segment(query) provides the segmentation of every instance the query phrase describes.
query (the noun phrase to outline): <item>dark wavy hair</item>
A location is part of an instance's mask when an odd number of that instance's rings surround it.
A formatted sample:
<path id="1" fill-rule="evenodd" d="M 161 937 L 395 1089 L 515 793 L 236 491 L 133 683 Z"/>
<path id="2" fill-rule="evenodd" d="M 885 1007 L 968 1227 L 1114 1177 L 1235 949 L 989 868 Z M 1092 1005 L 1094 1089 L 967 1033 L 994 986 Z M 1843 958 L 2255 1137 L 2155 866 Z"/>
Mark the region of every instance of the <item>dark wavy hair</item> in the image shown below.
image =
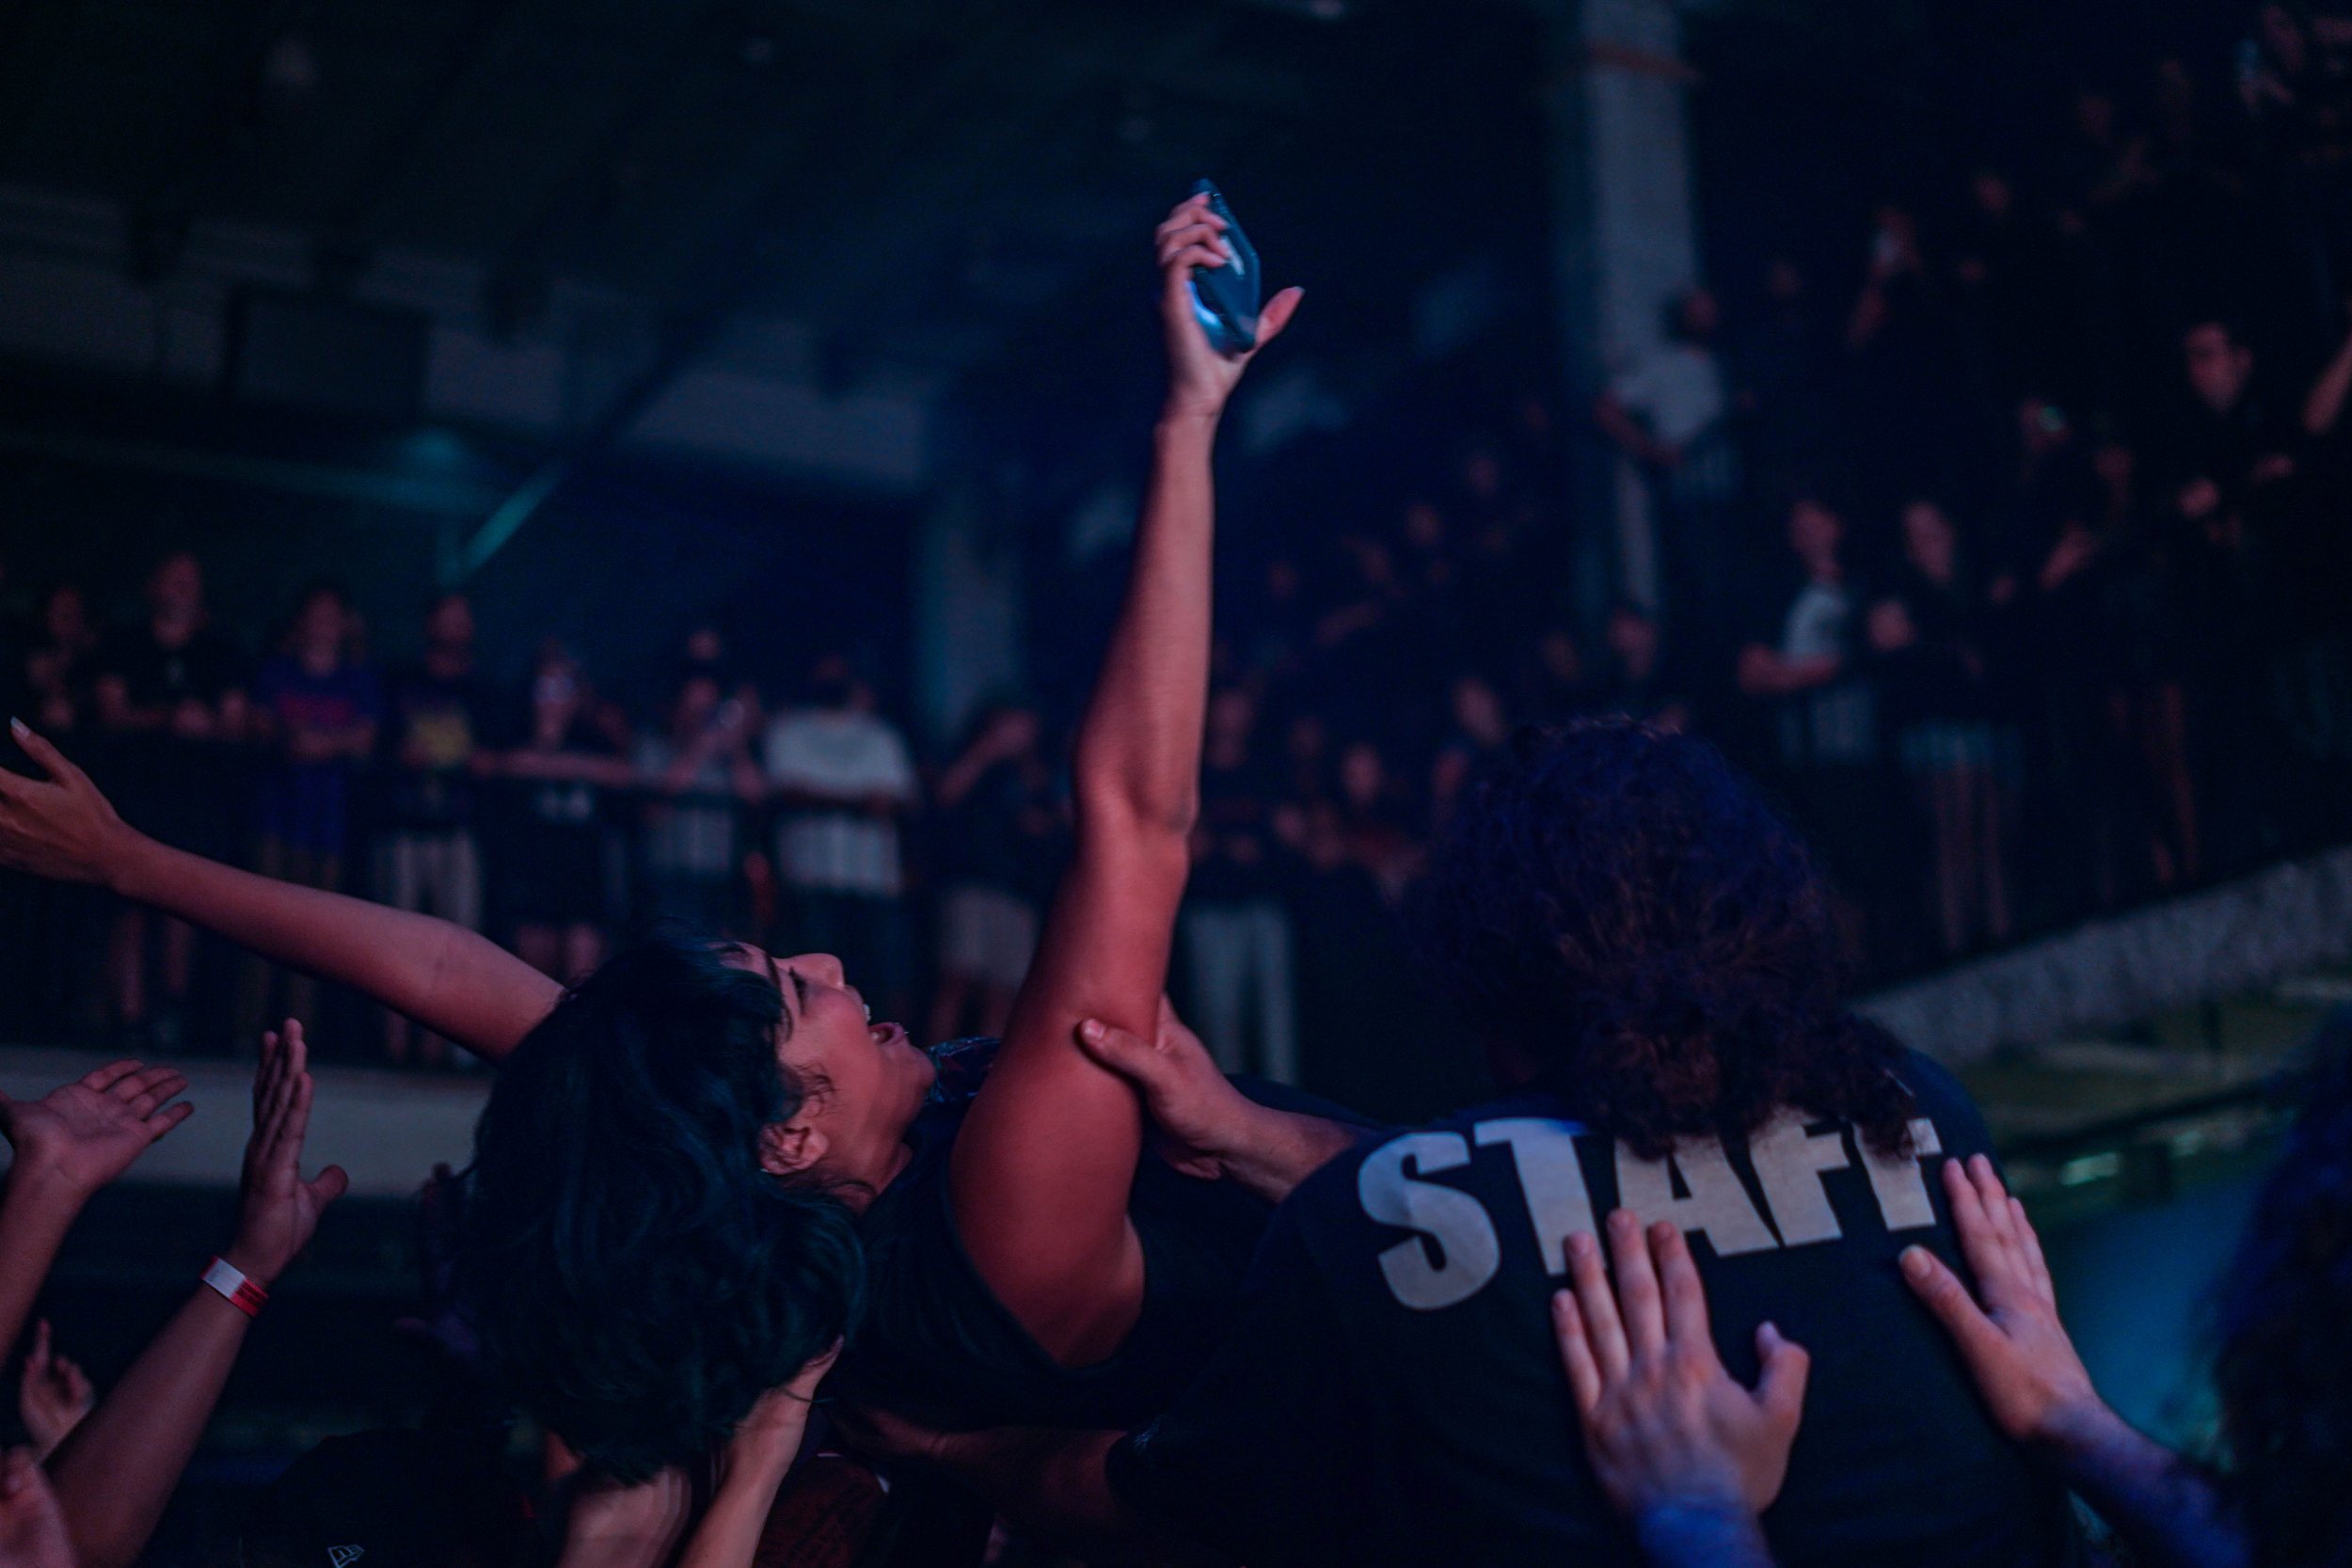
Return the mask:
<path id="1" fill-rule="evenodd" d="M 703 1455 L 733 1431 L 755 1402 L 847 1331 L 863 1295 L 863 1258 L 849 1208 L 830 1190 L 768 1174 L 760 1164 L 761 1131 L 798 1111 L 811 1087 L 792 1081 L 776 1056 L 783 1001 L 771 978 L 725 964 L 718 942 L 663 929 L 633 941 L 564 997 L 503 1064 L 478 1126 L 464 1210 L 457 1287 L 493 1372 L 518 1404 L 597 1466 L 627 1481 Z"/>
<path id="2" fill-rule="evenodd" d="M 2301 1114 L 2282 1158 L 2265 1183 L 2219 1301 L 2217 1379 L 2225 1465 L 2220 1482 L 2249 1535 L 2253 1560 L 2269 1568 L 2341 1568 L 2352 1560 L 2352 1016 L 2340 1012 L 2322 1029 Z"/>
<path id="3" fill-rule="evenodd" d="M 1510 757 L 1468 790 L 1438 847 L 1414 912 L 1419 947 L 1481 1037 L 1515 1051 L 1582 1118 L 1654 1158 L 1682 1136 L 1744 1137 L 1783 1106 L 1857 1123 L 1876 1148 L 1905 1148 L 1912 1099 L 1894 1072 L 1899 1052 L 1890 1036 L 1841 1007 L 1842 961 L 1824 886 L 1803 843 L 1707 742 L 1619 719 L 1521 732 Z"/>

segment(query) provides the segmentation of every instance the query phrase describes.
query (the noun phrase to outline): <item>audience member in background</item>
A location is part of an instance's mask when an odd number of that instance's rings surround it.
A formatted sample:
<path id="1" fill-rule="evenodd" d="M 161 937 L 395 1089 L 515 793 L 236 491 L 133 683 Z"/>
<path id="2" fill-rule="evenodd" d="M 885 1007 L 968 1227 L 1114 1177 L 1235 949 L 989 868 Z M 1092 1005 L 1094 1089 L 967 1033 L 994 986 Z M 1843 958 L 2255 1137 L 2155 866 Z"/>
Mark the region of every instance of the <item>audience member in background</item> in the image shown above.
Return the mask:
<path id="1" fill-rule="evenodd" d="M 1726 607 L 1737 562 L 1732 522 L 1740 486 L 1739 468 L 1726 420 L 1728 403 L 1724 375 L 1712 346 L 1720 315 L 1715 297 L 1705 288 L 1692 288 L 1672 302 L 1664 340 L 1617 376 L 1596 403 L 1594 416 L 1603 431 L 1647 473 L 1671 581 L 1681 602 L 1674 608 L 1678 619 L 1696 627 L 1713 624 Z"/>
<path id="2" fill-rule="evenodd" d="M 2097 532 L 2107 559 L 2108 620 L 2115 641 L 2108 721 L 2140 786 L 2124 794 L 2139 820 L 2149 878 L 2160 890 L 2202 879 L 2198 794 L 2191 756 L 2191 703 L 2203 654 L 2202 641 L 2191 617 L 2192 576 L 2210 547 L 2188 534 L 2169 510 L 2150 505 L 2141 464 L 2133 447 L 2120 440 L 2108 440 L 2094 452 L 2093 463 L 2102 492 Z"/>
<path id="3" fill-rule="evenodd" d="M 644 875 L 642 903 L 657 917 L 681 920 L 713 935 L 740 935 L 737 893 L 743 846 L 738 828 L 743 810 L 758 800 L 765 785 L 750 747 L 758 716 L 742 696 L 732 693 L 717 662 L 694 659 L 691 652 L 659 729 L 639 738 L 635 763 L 645 791 L 642 860 Z"/>
<path id="4" fill-rule="evenodd" d="M 79 1365 L 53 1348 L 51 1323 L 45 1319 L 37 1322 L 33 1345 L 27 1353 L 22 1369 L 18 1402 L 19 1415 L 36 1459 L 45 1459 L 95 1406 L 94 1389 Z"/>
<path id="5" fill-rule="evenodd" d="M 779 873 L 789 898 L 795 943 L 837 954 L 868 990 L 879 1016 L 908 1017 L 914 977 L 912 925 L 906 906 L 901 825 L 920 802 L 918 778 L 900 730 L 879 713 L 874 690 L 837 653 L 820 658 L 813 672 L 809 704 L 780 714 L 769 726 L 762 745 L 767 782 L 778 810 L 776 839 Z"/>
<path id="6" fill-rule="evenodd" d="M 30 720 L 45 731 L 69 735 L 96 719 L 94 689 L 100 638 L 88 613 L 86 596 L 79 586 L 65 582 L 55 587 L 44 599 L 38 624 L 23 653 L 22 668 L 9 677 L 17 694 L 24 698 Z"/>
<path id="7" fill-rule="evenodd" d="M 375 847 L 374 883 L 380 899 L 397 909 L 437 915 L 473 931 L 484 925 L 484 882 L 476 828 L 477 771 L 492 730 L 491 704 L 474 663 L 474 620 L 469 598 L 453 592 L 437 599 L 426 613 L 424 653 L 417 664 L 393 671 L 386 680 L 382 807 Z M 385 1053 L 393 1065 L 405 1065 L 413 1054 L 427 1066 L 447 1065 L 448 1043 L 418 1030 L 408 1020 L 386 1011 Z"/>
<path id="8" fill-rule="evenodd" d="M 1639 605 L 1621 599 L 1611 610 L 1603 636 L 1608 658 L 1589 709 L 1596 715 L 1616 715 L 1672 731 L 1687 730 L 1691 722 L 1690 700 L 1663 656 L 1660 620 Z"/>
<path id="9" fill-rule="evenodd" d="M 1846 569 L 1843 520 L 1821 501 L 1809 498 L 1797 500 L 1788 515 L 1788 543 L 1802 579 L 1780 619 L 1741 650 L 1737 674 L 1741 692 L 1772 705 L 1779 760 L 1801 825 L 1821 850 L 1835 883 L 1846 899 L 1868 896 L 1884 869 L 1878 698 L 1867 663 L 1862 610 L 1867 597 Z M 1863 952 L 1860 911 L 1850 903 L 1842 911 L 1851 950 Z"/>
<path id="10" fill-rule="evenodd" d="M 153 570 L 147 586 L 148 619 L 112 641 L 99 656 L 94 689 L 100 727 L 109 736 L 104 772 L 130 819 L 167 843 L 212 856 L 236 850 L 230 744 L 243 738 L 250 714 L 242 656 L 227 637 L 214 628 L 205 605 L 203 575 L 194 556 L 182 552 L 167 557 Z M 181 1043 L 194 974 L 195 932 L 187 925 L 126 907 L 118 915 L 107 953 L 115 1023 L 126 1037 L 154 1037 L 167 1050 Z M 151 1006 L 148 948 L 151 935 L 157 941 L 161 1008 Z"/>
<path id="11" fill-rule="evenodd" d="M 938 978 L 930 1022 L 930 1038 L 943 1041 L 975 1029 L 983 1036 L 1000 1036 L 1037 942 L 1041 907 L 1057 877 L 1062 816 L 1042 744 L 1041 716 L 1026 706 L 998 703 L 982 711 L 970 729 L 968 738 L 936 784 L 939 936 Z"/>
<path id="12" fill-rule="evenodd" d="M 1212 694 L 1207 710 L 1198 823 L 1193 832 L 1193 864 L 1182 922 L 1193 985 L 1193 1013 L 1216 1059 L 1229 1073 L 1251 1069 L 1251 1040 L 1256 1046 L 1254 1069 L 1279 1083 L 1295 1083 L 1297 1074 L 1293 933 L 1282 894 L 1282 847 L 1274 827 L 1279 794 L 1273 770 L 1257 752 L 1257 701 L 1242 688 L 1227 688 Z"/>
<path id="13" fill-rule="evenodd" d="M 1530 675 L 1523 695 L 1523 711 L 1532 718 L 1544 721 L 1562 721 L 1582 714 L 1596 696 L 1582 653 L 1574 634 L 1563 626 L 1541 630 L 1535 641 Z"/>
<path id="14" fill-rule="evenodd" d="M 290 1019 L 281 1031 L 265 1035 L 253 1091 L 253 1130 L 246 1148 L 235 1232 L 190 1298 L 53 1455 L 48 1467 L 80 1568 L 129 1568 L 140 1559 L 207 1425 L 268 1291 L 308 1244 L 325 1208 L 347 1189 L 345 1173 L 332 1164 L 306 1181 L 299 1169 L 313 1096 L 302 1026 Z"/>
<path id="15" fill-rule="evenodd" d="M 608 795 L 636 783 L 625 736 L 564 645 L 550 638 L 539 650 L 527 700 L 520 743 L 494 758 L 492 771 L 515 782 L 506 798 L 507 824 L 501 838 L 501 884 L 508 913 L 515 925 L 515 952 L 532 967 L 566 985 L 585 975 L 602 960 L 612 909 Z"/>
<path id="16" fill-rule="evenodd" d="M 86 890 L 67 890 L 10 879 L 0 884 L 0 984 L 18 1004 L 24 1038 L 58 1038 L 103 1032 L 111 987 L 101 979 L 108 958 L 108 925 L 119 916 L 115 906 Z M 40 727 L 75 736 L 96 723 L 94 686 L 101 641 L 80 588 L 68 582 L 51 589 L 32 625 L 15 628 L 0 654 L 12 662 L 0 675 L 12 713 L 22 713 Z M 183 935 L 180 956 L 183 973 L 191 951 Z"/>
<path id="17" fill-rule="evenodd" d="M 1957 532 L 1948 515 L 1933 501 L 1917 499 L 1905 506 L 1901 519 L 1904 562 L 1890 593 L 1869 610 L 1869 642 L 1880 657 L 1887 706 L 1903 768 L 1931 837 L 1933 875 L 1927 907 L 1944 957 L 1956 957 L 1978 942 L 2003 942 L 2011 931 L 2007 872 L 2009 812 L 2004 764 L 1991 705 L 1984 600 L 1961 561 Z"/>
<path id="18" fill-rule="evenodd" d="M 1476 673 L 1458 674 L 1448 691 L 1452 731 L 1440 747 L 1432 768 L 1429 796 L 1432 822 L 1441 829 L 1463 789 L 1480 769 L 1502 754 L 1510 737 L 1511 727 L 1500 697 L 1490 683 Z"/>
<path id="19" fill-rule="evenodd" d="M 254 684 L 254 723 L 267 758 L 259 774 L 257 867 L 262 875 L 330 891 L 341 889 L 351 841 L 353 794 L 360 765 L 373 755 L 383 714 L 383 695 L 376 673 L 358 657 L 358 625 L 349 598 L 340 587 L 321 583 L 305 592 L 283 649 L 261 667 Z M 241 1004 L 241 1037 L 249 1037 L 272 1010 L 272 966 L 250 958 Z M 310 976 L 289 972 L 282 975 L 286 1013 L 314 1013 L 318 986 Z"/>

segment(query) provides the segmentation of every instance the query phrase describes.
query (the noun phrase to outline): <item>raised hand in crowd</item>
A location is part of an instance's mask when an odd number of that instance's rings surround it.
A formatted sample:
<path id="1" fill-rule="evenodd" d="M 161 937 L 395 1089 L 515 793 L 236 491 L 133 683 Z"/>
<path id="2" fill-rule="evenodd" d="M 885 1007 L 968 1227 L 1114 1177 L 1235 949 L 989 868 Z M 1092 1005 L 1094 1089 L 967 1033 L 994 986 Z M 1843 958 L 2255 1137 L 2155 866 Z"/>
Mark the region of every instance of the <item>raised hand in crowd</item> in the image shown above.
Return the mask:
<path id="1" fill-rule="evenodd" d="M 90 1196 L 123 1174 L 143 1151 L 192 1113 L 192 1107 L 175 1099 L 185 1087 L 185 1077 L 171 1069 L 120 1060 L 33 1101 L 13 1101 L 0 1093 L 0 1132 L 15 1150 L 4 1195 L 0 1193 L 0 1348 L 14 1343 L 64 1237 Z"/>
<path id="2" fill-rule="evenodd" d="M 1907 1248 L 1900 1259 L 1906 1281 L 1953 1338 L 1995 1423 L 2080 1492 L 2131 1546 L 2137 1559 L 2174 1568 L 2240 1568 L 2249 1559 L 2241 1528 L 2225 1518 L 2213 1486 L 2177 1456 L 2129 1426 L 2100 1398 L 2058 1316 L 2053 1282 L 2041 1244 L 2021 1203 L 2007 1193 L 1990 1160 L 1979 1154 L 1967 1162 L 1947 1161 L 1942 1175 L 1963 1256 L 1978 1287 L 1974 1294 L 1943 1260 L 1922 1246 Z"/>
<path id="3" fill-rule="evenodd" d="M 44 1319 L 36 1324 L 34 1343 L 24 1364 L 19 1391 L 19 1413 L 36 1459 L 45 1459 L 94 1407 L 95 1396 L 88 1378 L 73 1361 L 53 1349 L 50 1323 Z"/>
<path id="4" fill-rule="evenodd" d="M 45 776 L 34 779 L 0 768 L 0 867 L 59 881 L 100 884 L 120 896 L 201 927 L 276 962 L 344 984 L 487 1059 L 498 1060 L 546 1016 L 562 991 L 557 983 L 484 937 L 445 921 L 242 871 L 160 843 L 127 827 L 86 774 L 44 737 L 12 720 L 13 737 Z"/>
<path id="5" fill-rule="evenodd" d="M 1322 1118 L 1260 1105 L 1244 1096 L 1218 1068 L 1202 1041 L 1182 1022 L 1165 994 L 1161 999 L 1154 1039 L 1149 1040 L 1100 1019 L 1088 1019 L 1079 1027 L 1079 1042 L 1089 1056 L 1127 1080 L 1143 1098 L 1161 1156 L 1182 1173 L 1202 1179 L 1229 1180 L 1277 1203 L 1311 1173 L 1354 1142 L 1355 1130 Z"/>
<path id="6" fill-rule="evenodd" d="M 266 1034 L 253 1093 L 254 1126 L 245 1156 L 239 1217 L 234 1238 L 186 1303 L 92 1412 L 63 1441 L 49 1465 L 80 1568 L 129 1568 L 143 1551 L 202 1433 L 269 1288 L 310 1243 L 322 1211 L 348 1185 L 343 1171 L 331 1165 L 306 1181 L 299 1171 L 313 1094 L 302 1026 L 290 1019 L 279 1033 Z"/>
<path id="7" fill-rule="evenodd" d="M 1182 202 L 1154 232 L 1165 293 L 1162 311 L 1170 373 L 1167 410 L 1169 415 L 1218 415 L 1253 356 L 1284 330 L 1304 296 L 1302 288 L 1289 287 L 1264 302 L 1259 317 L 1256 346 L 1246 354 L 1227 355 L 1215 348 L 1196 325 L 1187 291 L 1193 267 L 1217 268 L 1231 263 L 1232 254 L 1222 236 L 1228 223 L 1212 211 L 1205 193 Z"/>
<path id="8" fill-rule="evenodd" d="M 770 1391 L 757 1402 L 720 1454 L 718 1488 L 679 1560 L 679 1568 L 752 1568 L 771 1511 L 803 1445 L 818 1388 L 838 1354 L 838 1344 L 805 1366 L 788 1384 Z"/>
<path id="9" fill-rule="evenodd" d="M 1619 1209 L 1608 1220 L 1608 1266 L 1594 1236 L 1579 1232 L 1568 1243 L 1572 1287 L 1552 1298 L 1553 1324 L 1591 1462 L 1604 1493 L 1633 1524 L 1649 1560 L 1661 1564 L 1761 1565 L 1770 1561 L 1757 1519 L 1779 1494 L 1801 1418 L 1810 1357 L 1767 1323 L 1756 1335 L 1763 1372 L 1755 1390 L 1731 1379 L 1715 1350 L 1702 1285 L 1680 1228 L 1662 1221 L 1645 1232 L 1632 1212 Z"/>
<path id="10" fill-rule="evenodd" d="M 34 1452 L 22 1447 L 0 1456 L 0 1568 L 76 1568 L 75 1560 L 56 1496 Z"/>

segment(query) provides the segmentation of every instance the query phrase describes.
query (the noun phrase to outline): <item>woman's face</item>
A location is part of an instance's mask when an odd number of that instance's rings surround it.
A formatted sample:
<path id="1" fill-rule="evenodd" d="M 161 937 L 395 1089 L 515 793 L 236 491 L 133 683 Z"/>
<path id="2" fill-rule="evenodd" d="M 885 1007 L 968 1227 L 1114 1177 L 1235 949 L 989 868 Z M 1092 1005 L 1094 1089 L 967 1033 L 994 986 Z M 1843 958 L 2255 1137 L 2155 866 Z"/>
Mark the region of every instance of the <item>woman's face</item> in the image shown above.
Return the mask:
<path id="1" fill-rule="evenodd" d="M 792 1120 L 771 1131 L 766 1164 L 780 1175 L 809 1168 L 879 1191 L 897 1173 L 905 1156 L 905 1137 L 935 1079 L 935 1067 L 898 1023 L 872 1022 L 862 995 L 849 984 L 838 958 L 823 953 L 779 957 L 744 944 L 732 950 L 729 961 L 771 977 L 779 988 L 785 1014 L 777 1046 L 780 1064 L 809 1089 L 806 1101 Z"/>

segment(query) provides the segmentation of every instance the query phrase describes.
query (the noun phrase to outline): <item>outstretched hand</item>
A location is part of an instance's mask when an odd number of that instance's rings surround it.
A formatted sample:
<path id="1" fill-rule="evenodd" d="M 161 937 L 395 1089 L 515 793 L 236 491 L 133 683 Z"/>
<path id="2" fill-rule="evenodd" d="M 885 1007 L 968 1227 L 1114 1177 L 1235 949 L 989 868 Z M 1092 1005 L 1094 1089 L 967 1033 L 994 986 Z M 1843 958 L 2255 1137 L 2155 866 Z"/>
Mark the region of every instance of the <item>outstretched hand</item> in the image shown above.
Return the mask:
<path id="1" fill-rule="evenodd" d="M 2058 1316 L 2053 1282 L 2037 1237 L 2019 1201 L 2007 1194 L 1989 1159 L 1979 1153 L 1967 1162 L 1947 1161 L 1942 1174 L 1964 1259 L 1978 1282 L 1976 1297 L 1943 1260 L 1922 1246 L 1911 1246 L 1900 1257 L 1905 1279 L 1952 1337 L 1998 1427 L 2014 1441 L 2053 1443 L 2106 1410 Z"/>
<path id="2" fill-rule="evenodd" d="M 14 740 L 47 777 L 32 778 L 0 768 L 0 866 L 48 879 L 82 883 L 103 883 L 115 848 L 129 832 L 103 793 L 49 741 L 17 720 L 9 721 Z"/>
<path id="3" fill-rule="evenodd" d="M 244 1160 L 240 1218 L 236 1238 L 224 1257 L 233 1266 L 266 1288 L 277 1280 L 310 1241 L 324 1209 L 348 1188 L 342 1169 L 330 1164 L 307 1182 L 300 1177 L 299 1167 L 313 1097 L 313 1083 L 307 1069 L 307 1044 L 300 1022 L 289 1019 L 280 1032 L 265 1033 L 253 1091 L 254 1124 Z"/>
<path id="4" fill-rule="evenodd" d="M 1249 360 L 1287 326 L 1304 294 L 1299 287 L 1287 288 L 1264 302 L 1259 318 L 1256 348 L 1237 355 L 1224 355 L 1212 346 L 1195 313 L 1189 283 L 1195 267 L 1216 268 L 1231 264 L 1232 255 L 1222 237 L 1227 222 L 1211 211 L 1206 194 L 1197 194 L 1177 206 L 1156 230 L 1157 258 L 1162 276 L 1162 316 L 1170 365 L 1169 413 L 1212 416 L 1219 414 Z"/>
<path id="5" fill-rule="evenodd" d="M 56 1181 L 80 1199 L 120 1177 L 145 1149 L 194 1113 L 192 1105 L 175 1099 L 188 1085 L 178 1070 L 124 1060 L 107 1065 L 33 1101 L 13 1101 L 0 1093 L 0 1132 L 15 1149 L 17 1180 L 31 1178 Z"/>
<path id="6" fill-rule="evenodd" d="M 36 1460 L 45 1459 L 95 1406 L 94 1393 L 88 1378 L 72 1359 L 53 1350 L 50 1323 L 44 1319 L 37 1323 L 34 1343 L 24 1363 L 19 1393 L 19 1413 Z"/>
<path id="7" fill-rule="evenodd" d="M 1810 1357 L 1767 1323 L 1756 1334 L 1763 1372 L 1753 1392 L 1731 1379 L 1715 1352 L 1702 1284 L 1680 1228 L 1662 1221 L 1645 1234 L 1629 1210 L 1610 1215 L 1608 1246 L 1614 1272 L 1613 1290 L 1595 1237 L 1580 1231 L 1568 1242 L 1573 1288 L 1553 1296 L 1553 1325 L 1595 1474 L 1616 1507 L 1638 1523 L 1673 1509 L 1759 1513 L 1778 1497 L 1800 1420 Z"/>

